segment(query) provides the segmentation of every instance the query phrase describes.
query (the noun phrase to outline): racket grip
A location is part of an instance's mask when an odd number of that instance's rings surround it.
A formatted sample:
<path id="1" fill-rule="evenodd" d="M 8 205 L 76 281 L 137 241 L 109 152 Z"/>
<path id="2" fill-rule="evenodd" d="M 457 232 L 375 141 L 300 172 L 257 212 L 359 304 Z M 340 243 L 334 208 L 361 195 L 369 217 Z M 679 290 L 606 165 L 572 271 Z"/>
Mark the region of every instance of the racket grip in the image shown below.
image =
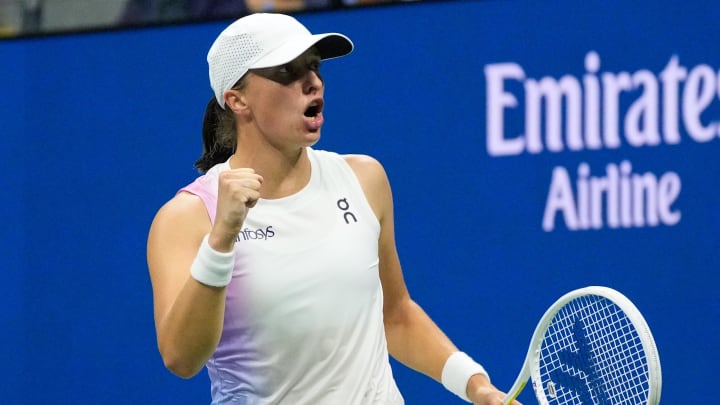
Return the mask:
<path id="1" fill-rule="evenodd" d="M 503 405 L 508 405 L 512 403 L 518 397 L 525 387 L 527 383 L 527 379 L 528 377 L 521 374 L 508 392 L 504 400 L 503 401 Z"/>
<path id="2" fill-rule="evenodd" d="M 524 387 L 524 386 L 518 391 L 513 393 L 509 393 L 505 398 L 503 401 L 503 405 L 508 405 L 512 403 L 519 395 Z"/>

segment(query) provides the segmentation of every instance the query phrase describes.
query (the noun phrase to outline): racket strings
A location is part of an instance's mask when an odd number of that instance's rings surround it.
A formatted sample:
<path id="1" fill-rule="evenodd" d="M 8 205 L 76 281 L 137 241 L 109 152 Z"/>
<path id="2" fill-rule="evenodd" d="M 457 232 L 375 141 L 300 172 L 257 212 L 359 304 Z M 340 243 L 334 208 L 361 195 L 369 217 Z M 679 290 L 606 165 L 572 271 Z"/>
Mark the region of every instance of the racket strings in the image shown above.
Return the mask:
<path id="1" fill-rule="evenodd" d="M 562 308 L 554 317 L 546 333 L 541 350 L 538 367 L 543 390 L 550 403 L 565 404 L 602 405 L 643 404 L 647 402 L 649 373 L 645 354 L 639 334 L 633 324 L 620 307 L 609 300 L 599 296 L 583 296 L 573 300 Z"/>

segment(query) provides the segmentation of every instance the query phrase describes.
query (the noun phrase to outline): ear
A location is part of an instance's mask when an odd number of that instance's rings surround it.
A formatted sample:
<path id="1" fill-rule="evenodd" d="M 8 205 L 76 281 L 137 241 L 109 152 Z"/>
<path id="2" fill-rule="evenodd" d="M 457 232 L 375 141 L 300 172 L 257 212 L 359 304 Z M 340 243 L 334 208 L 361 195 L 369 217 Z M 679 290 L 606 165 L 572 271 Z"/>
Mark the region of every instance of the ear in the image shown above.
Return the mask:
<path id="1" fill-rule="evenodd" d="M 241 91 L 231 89 L 224 92 L 224 97 L 226 108 L 230 108 L 233 112 L 237 114 L 241 114 L 246 111 L 248 106 L 246 100 L 244 93 L 240 92 Z"/>

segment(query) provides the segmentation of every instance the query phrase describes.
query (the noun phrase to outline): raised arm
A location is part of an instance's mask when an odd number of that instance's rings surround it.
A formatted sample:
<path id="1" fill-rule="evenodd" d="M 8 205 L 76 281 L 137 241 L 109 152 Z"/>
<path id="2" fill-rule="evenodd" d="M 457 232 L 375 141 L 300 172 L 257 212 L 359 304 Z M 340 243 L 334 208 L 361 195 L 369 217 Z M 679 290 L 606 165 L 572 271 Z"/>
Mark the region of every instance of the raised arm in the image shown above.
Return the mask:
<path id="1" fill-rule="evenodd" d="M 188 378 L 200 371 L 217 347 L 221 336 L 224 318 L 226 289 L 232 270 L 232 253 L 236 237 L 249 210 L 257 201 L 262 178 L 251 169 L 236 169 L 222 172 L 219 177 L 217 213 L 215 222 L 212 226 L 206 209 L 200 197 L 187 193 L 179 193 L 159 210 L 151 226 L 148 238 L 147 257 L 153 290 L 155 322 L 159 350 L 167 368 L 180 377 Z M 203 261 L 197 261 L 200 250 L 207 257 L 218 257 L 228 258 L 227 265 L 209 270 Z M 207 280 L 216 281 L 218 271 L 224 272 L 224 286 Z"/>

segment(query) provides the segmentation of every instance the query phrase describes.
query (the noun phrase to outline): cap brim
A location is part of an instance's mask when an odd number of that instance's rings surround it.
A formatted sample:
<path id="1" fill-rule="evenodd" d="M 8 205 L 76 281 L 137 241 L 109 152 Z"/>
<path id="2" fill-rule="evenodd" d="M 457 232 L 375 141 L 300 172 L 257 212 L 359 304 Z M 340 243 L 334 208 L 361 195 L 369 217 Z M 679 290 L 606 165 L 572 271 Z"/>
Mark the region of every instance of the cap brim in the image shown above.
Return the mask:
<path id="1" fill-rule="evenodd" d="M 351 40 L 343 34 L 335 33 L 325 33 L 295 38 L 291 40 L 264 56 L 260 58 L 250 66 L 250 69 L 271 67 L 285 64 L 293 60 L 309 49 L 314 46 L 318 50 L 322 60 L 344 56 L 352 52 L 354 46 Z"/>

